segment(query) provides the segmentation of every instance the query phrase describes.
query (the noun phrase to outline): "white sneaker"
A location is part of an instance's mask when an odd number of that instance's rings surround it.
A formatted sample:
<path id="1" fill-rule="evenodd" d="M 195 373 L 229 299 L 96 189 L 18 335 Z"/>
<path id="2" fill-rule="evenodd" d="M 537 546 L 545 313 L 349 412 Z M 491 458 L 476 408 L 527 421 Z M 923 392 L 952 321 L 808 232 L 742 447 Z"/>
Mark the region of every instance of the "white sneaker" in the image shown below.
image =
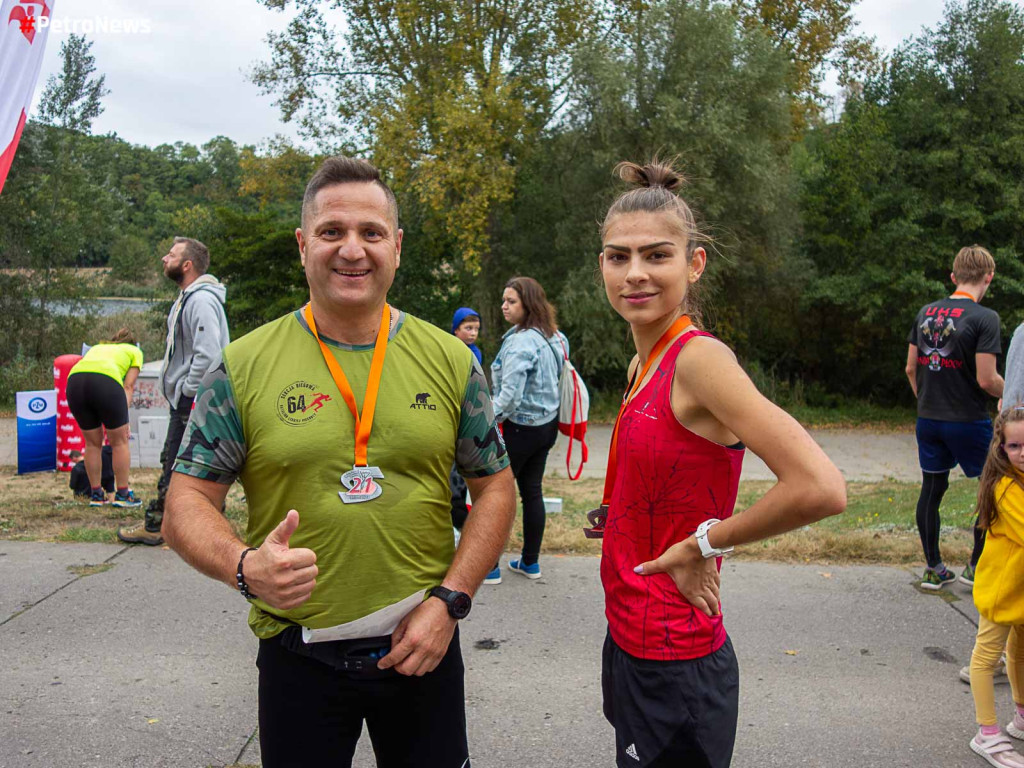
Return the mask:
<path id="1" fill-rule="evenodd" d="M 1014 718 L 1007 726 L 1007 731 L 1010 735 L 1019 740 L 1024 740 L 1024 718 L 1019 712 L 1015 712 Z"/>
<path id="2" fill-rule="evenodd" d="M 970 748 L 995 768 L 1024 768 L 1024 757 L 1015 750 L 1009 738 L 1002 732 L 992 736 L 983 736 L 979 731 L 970 742 Z"/>
<path id="3" fill-rule="evenodd" d="M 993 681 L 995 684 L 1008 683 L 1008 678 L 1006 670 L 1005 655 L 999 662 L 993 672 Z M 959 675 L 960 680 L 965 683 L 970 684 L 970 664 L 960 668 Z"/>

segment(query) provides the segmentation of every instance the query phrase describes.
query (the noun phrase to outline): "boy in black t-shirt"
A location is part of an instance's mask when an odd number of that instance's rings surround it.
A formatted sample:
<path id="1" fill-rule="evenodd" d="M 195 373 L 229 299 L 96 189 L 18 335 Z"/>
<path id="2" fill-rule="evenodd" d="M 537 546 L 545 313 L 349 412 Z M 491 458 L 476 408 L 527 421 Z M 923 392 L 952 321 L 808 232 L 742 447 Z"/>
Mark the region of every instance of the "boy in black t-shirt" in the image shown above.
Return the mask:
<path id="1" fill-rule="evenodd" d="M 987 396 L 1001 397 L 1004 383 L 996 368 L 996 358 L 1001 351 L 999 314 L 979 305 L 994 276 L 995 264 L 990 252 L 977 245 L 961 249 L 955 258 L 951 278 L 957 289 L 951 296 L 927 305 L 920 310 L 908 338 L 907 375 L 918 402 L 917 438 L 923 481 L 917 508 L 917 522 L 927 564 L 920 586 L 934 591 L 956 578 L 942 563 L 939 547 L 939 505 L 948 486 L 949 471 L 958 464 L 969 478 L 980 476 L 992 436 L 992 424 L 988 410 Z M 984 533 L 975 526 L 975 544 L 971 560 L 959 580 L 973 586 L 974 571 L 984 543 Z"/>

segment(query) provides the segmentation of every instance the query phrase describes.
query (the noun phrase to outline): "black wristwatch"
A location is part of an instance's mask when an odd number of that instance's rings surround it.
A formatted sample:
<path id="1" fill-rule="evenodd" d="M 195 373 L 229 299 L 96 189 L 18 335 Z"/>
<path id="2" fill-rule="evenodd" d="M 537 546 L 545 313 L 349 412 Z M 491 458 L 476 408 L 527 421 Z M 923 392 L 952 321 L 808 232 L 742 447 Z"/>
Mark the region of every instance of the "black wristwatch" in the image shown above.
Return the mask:
<path id="1" fill-rule="evenodd" d="M 441 586 L 437 586 L 430 590 L 429 595 L 441 599 L 447 606 L 448 612 L 454 619 L 459 620 L 465 618 L 470 612 L 472 605 L 472 599 L 467 593 L 451 590 Z"/>

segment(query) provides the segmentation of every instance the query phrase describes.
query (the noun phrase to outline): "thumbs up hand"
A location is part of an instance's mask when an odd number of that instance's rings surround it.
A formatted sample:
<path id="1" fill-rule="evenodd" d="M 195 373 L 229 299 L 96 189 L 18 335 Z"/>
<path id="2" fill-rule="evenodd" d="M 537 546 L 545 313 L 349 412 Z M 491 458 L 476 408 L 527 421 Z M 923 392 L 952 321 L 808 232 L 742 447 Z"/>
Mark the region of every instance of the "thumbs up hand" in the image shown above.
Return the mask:
<path id="1" fill-rule="evenodd" d="M 289 541 L 299 524 L 299 514 L 294 508 L 266 538 L 263 545 L 246 557 L 243 568 L 244 577 L 250 591 L 263 602 L 277 609 L 286 610 L 297 607 L 308 599 L 316 584 L 315 580 L 318 573 L 315 551 L 305 548 L 291 548 Z"/>

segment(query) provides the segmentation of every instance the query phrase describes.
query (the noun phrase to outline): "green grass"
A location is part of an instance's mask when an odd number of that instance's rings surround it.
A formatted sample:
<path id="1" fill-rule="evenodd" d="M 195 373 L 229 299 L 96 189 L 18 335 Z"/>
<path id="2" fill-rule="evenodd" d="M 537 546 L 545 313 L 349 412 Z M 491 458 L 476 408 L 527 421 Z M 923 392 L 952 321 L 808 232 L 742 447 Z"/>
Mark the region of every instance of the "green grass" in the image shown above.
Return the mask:
<path id="1" fill-rule="evenodd" d="M 119 543 L 116 537 L 116 526 L 110 527 L 71 527 L 65 528 L 52 539 L 59 542 L 96 543 L 108 543 L 115 544 Z"/>
<path id="2" fill-rule="evenodd" d="M 922 562 L 922 551 L 916 524 L 916 506 L 920 485 L 913 483 L 848 483 L 848 506 L 843 514 L 827 518 L 811 526 L 737 549 L 738 557 L 798 562 L 843 563 L 918 564 Z M 563 513 L 547 516 L 543 551 L 548 554 L 600 554 L 601 540 L 585 539 L 581 529 L 589 526 L 585 513 L 599 505 L 604 482 L 596 479 L 571 482 L 563 478 L 544 478 L 545 496 L 563 498 Z M 952 564 L 965 562 L 971 551 L 977 481 L 964 479 L 951 483 L 942 505 L 942 547 L 944 559 Z M 740 484 L 736 510 L 739 514 L 763 495 L 773 484 L 768 481 L 745 481 Z M 514 528 L 508 549 L 515 552 L 522 542 L 521 514 Z"/>
<path id="3" fill-rule="evenodd" d="M 839 404 L 827 406 L 807 404 L 802 398 L 793 398 L 785 391 L 779 393 L 776 403 L 806 428 L 862 428 L 887 431 L 912 429 L 917 419 L 915 406 L 884 406 L 864 401 L 843 399 Z M 623 395 L 621 390 L 596 390 L 589 393 L 591 398 L 589 421 L 596 424 L 613 424 Z"/>
<path id="4" fill-rule="evenodd" d="M 820 521 L 815 527 L 839 532 L 852 531 L 887 532 L 911 532 L 917 535 L 916 508 L 920 485 L 915 483 L 883 482 L 879 483 L 849 483 L 848 488 L 848 505 L 845 513 Z M 969 531 L 973 524 L 978 484 L 976 480 L 962 479 L 951 483 L 941 505 L 941 521 L 944 529 Z M 746 508 L 767 491 L 773 484 L 767 481 L 742 482 L 736 509 Z"/>
<path id="5" fill-rule="evenodd" d="M 849 401 L 838 407 L 826 407 L 795 403 L 796 404 L 778 403 L 782 407 L 807 428 L 865 428 L 889 431 L 894 430 L 913 430 L 917 416 L 915 407 L 891 406 L 883 406 L 861 401 Z"/>
<path id="6" fill-rule="evenodd" d="M 111 569 L 114 564 L 110 563 L 103 563 L 99 564 L 74 566 L 68 566 L 68 571 L 80 577 L 85 577 L 105 572 Z"/>

